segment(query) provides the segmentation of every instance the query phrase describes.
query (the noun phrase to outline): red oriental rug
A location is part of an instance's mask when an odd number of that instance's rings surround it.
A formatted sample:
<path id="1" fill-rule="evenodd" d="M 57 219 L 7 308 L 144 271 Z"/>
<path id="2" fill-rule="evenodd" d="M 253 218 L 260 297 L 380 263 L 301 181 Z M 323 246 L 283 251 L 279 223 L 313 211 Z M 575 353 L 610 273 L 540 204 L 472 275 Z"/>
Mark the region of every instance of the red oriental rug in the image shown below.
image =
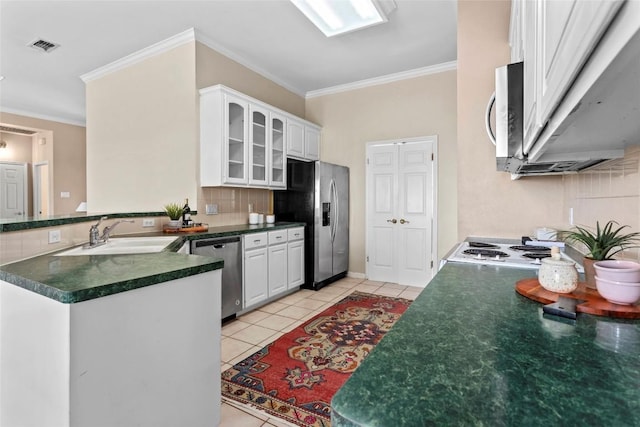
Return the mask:
<path id="1" fill-rule="evenodd" d="M 354 292 L 326 310 L 222 373 L 222 396 L 244 403 L 248 403 L 269 413 L 301 426 L 330 426 L 330 403 L 333 396 L 409 306 L 411 300 Z"/>

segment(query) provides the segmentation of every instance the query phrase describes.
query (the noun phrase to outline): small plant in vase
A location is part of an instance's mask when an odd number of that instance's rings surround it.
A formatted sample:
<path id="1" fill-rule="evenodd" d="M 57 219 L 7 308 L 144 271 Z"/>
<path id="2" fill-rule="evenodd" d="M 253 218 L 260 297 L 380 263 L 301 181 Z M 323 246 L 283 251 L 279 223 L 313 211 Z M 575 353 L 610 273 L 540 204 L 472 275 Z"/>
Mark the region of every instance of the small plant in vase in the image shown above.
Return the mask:
<path id="1" fill-rule="evenodd" d="M 618 223 L 614 221 L 608 221 L 602 228 L 597 220 L 595 232 L 580 226 L 576 226 L 571 230 L 564 232 L 564 240 L 569 243 L 581 243 L 588 249 L 583 261 L 583 265 L 585 272 L 585 279 L 588 287 L 592 288 L 596 288 L 595 281 L 595 273 L 594 262 L 611 259 L 616 254 L 626 249 L 640 247 L 640 232 L 623 233 L 623 231 L 628 225 L 618 227 Z"/>
<path id="2" fill-rule="evenodd" d="M 165 211 L 170 219 L 169 223 L 169 227 L 178 228 L 180 227 L 180 219 L 182 215 L 183 211 L 183 207 L 176 203 L 170 203 L 164 206 Z"/>

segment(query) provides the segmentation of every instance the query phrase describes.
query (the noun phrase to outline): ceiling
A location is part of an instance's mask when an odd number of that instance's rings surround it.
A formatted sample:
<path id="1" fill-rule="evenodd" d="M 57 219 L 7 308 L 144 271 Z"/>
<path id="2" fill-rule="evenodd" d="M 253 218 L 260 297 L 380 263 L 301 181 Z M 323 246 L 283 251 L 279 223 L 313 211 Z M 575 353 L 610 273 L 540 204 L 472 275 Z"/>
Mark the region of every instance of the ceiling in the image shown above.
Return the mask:
<path id="1" fill-rule="evenodd" d="M 455 0 L 394 0 L 397 8 L 389 14 L 389 22 L 353 33 L 327 38 L 304 17 L 288 0 L 112 1 L 49 1 L 1 0 L 0 5 L 0 75 L 5 77 L 0 82 L 0 107 L 2 111 L 81 125 L 85 124 L 85 89 L 81 76 L 154 44 L 193 28 L 206 44 L 301 96 L 309 96 L 339 86 L 397 75 L 407 75 L 456 61 L 456 30 L 457 8 Z M 42 52 L 27 46 L 40 38 L 61 45 L 50 52 Z"/>

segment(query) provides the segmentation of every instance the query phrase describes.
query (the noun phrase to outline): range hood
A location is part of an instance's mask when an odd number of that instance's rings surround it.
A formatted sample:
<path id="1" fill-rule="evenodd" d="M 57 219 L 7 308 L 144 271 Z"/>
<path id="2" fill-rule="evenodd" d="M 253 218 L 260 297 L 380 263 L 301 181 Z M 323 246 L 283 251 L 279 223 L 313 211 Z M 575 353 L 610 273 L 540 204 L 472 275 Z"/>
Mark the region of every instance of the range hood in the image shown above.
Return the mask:
<path id="1" fill-rule="evenodd" d="M 511 172 L 513 180 L 524 176 L 553 175 L 579 172 L 609 160 L 624 157 L 625 146 L 640 144 L 640 31 L 638 31 L 606 67 L 592 61 L 603 61 L 597 52 L 604 46 L 599 46 L 576 79 L 534 143 L 527 151 L 523 145 L 522 128 L 522 63 L 512 64 L 496 69 L 496 90 L 495 97 L 496 131 L 495 137 L 497 170 Z M 487 109 L 487 122 L 489 119 L 491 104 Z"/>

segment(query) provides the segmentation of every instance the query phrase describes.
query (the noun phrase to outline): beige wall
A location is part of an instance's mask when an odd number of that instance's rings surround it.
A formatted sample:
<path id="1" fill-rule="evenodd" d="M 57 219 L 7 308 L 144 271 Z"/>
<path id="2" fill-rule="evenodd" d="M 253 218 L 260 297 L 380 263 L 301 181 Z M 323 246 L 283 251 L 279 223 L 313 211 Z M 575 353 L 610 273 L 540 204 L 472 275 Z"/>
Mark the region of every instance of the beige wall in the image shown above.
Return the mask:
<path id="1" fill-rule="evenodd" d="M 195 166 L 198 160 L 195 76 L 195 42 L 183 45 L 92 81 L 86 83 L 87 127 L 87 176 L 88 208 L 90 212 L 131 212 L 160 211 L 165 204 L 173 201 L 196 200 L 197 179 Z"/>
<path id="2" fill-rule="evenodd" d="M 32 137 L 30 136 L 20 135 L 0 132 L 0 139 L 8 144 L 5 149 L 0 150 L 0 161 L 5 161 L 25 163 L 31 164 L 33 160 L 32 149 Z"/>
<path id="3" fill-rule="evenodd" d="M 196 42 L 197 87 L 200 89 L 214 85 L 221 84 L 300 117 L 304 117 L 305 111 L 305 102 L 304 98 L 288 90 L 268 79 L 204 45 Z"/>
<path id="4" fill-rule="evenodd" d="M 449 71 L 336 94 L 307 99 L 306 118 L 322 125 L 321 160 L 347 166 L 350 170 L 350 250 L 349 272 L 365 273 L 365 155 L 367 142 L 438 135 L 438 184 L 438 257 L 442 256 L 456 241 L 457 202 L 455 197 L 456 187 L 456 71 Z"/>
<path id="5" fill-rule="evenodd" d="M 12 125 L 42 131 L 42 135 L 46 137 L 47 141 L 45 146 L 38 145 L 38 149 L 33 151 L 33 161 L 47 160 L 49 164 L 54 209 L 53 214 L 57 215 L 73 213 L 80 202 L 85 201 L 87 192 L 86 181 L 86 152 L 85 148 L 86 140 L 85 127 L 2 112 L 0 116 L 0 123 L 7 125 Z M 70 198 L 61 198 L 61 192 L 70 192 Z"/>
<path id="6" fill-rule="evenodd" d="M 537 226 L 553 226 L 562 223 L 564 218 L 562 205 L 564 196 L 562 180 L 560 176 L 529 178 L 512 181 L 509 174 L 495 171 L 495 149 L 489 140 L 485 130 L 484 113 L 488 100 L 495 87 L 494 78 L 495 68 L 510 62 L 508 38 L 510 3 L 506 1 L 458 1 L 458 91 L 457 114 L 458 140 L 458 238 L 463 239 L 467 236 L 485 236 L 519 238 L 523 235 L 529 235 Z"/>
<path id="7" fill-rule="evenodd" d="M 248 213 L 247 206 L 241 206 L 239 200 L 259 199 L 260 206 L 264 206 L 269 194 L 267 190 L 259 190 L 260 194 L 245 189 L 234 192 L 221 192 L 199 187 L 199 118 L 197 89 L 217 84 L 223 84 L 296 115 L 304 116 L 304 99 L 230 59 L 197 42 L 191 42 L 95 80 L 87 83 L 87 149 L 89 208 L 91 212 L 159 211 L 165 203 L 189 198 L 191 206 L 201 213 L 195 220 L 214 226 L 227 224 L 231 221 L 246 222 Z M 204 216 L 205 203 L 219 203 L 220 215 Z"/>

